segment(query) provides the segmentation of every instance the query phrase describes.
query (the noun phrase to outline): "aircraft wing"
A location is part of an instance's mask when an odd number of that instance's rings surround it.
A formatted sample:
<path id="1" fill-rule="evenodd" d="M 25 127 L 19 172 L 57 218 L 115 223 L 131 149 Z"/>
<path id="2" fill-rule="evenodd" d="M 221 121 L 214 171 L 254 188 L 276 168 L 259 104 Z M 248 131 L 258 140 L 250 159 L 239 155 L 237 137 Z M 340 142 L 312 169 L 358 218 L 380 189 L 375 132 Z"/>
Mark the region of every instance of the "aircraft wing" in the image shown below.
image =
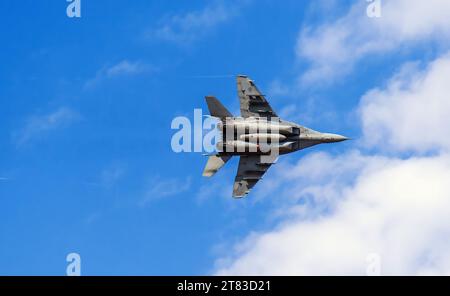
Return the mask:
<path id="1" fill-rule="evenodd" d="M 269 168 L 274 162 L 266 162 L 261 160 L 262 155 L 241 155 L 240 158 L 238 170 L 233 188 L 233 197 L 237 198 L 241 198 L 245 196 L 256 184 L 262 177 Z"/>
<path id="2" fill-rule="evenodd" d="M 245 76 L 241 75 L 237 77 L 237 82 L 238 94 L 240 102 L 241 117 L 277 117 L 276 113 L 273 110 L 268 102 L 258 89 L 252 80 Z"/>

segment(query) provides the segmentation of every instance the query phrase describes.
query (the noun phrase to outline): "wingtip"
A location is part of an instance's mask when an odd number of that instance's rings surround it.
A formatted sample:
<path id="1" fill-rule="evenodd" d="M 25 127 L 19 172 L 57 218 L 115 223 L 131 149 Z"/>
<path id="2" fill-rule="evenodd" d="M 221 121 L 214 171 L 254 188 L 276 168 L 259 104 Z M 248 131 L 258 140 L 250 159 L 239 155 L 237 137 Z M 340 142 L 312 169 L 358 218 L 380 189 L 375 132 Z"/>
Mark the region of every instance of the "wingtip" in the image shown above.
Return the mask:
<path id="1" fill-rule="evenodd" d="M 241 195 L 233 195 L 235 194 L 232 195 L 233 199 L 240 199 L 244 198 L 247 194 Z"/>
<path id="2" fill-rule="evenodd" d="M 248 190 L 247 190 L 243 192 L 238 191 L 234 190 L 233 189 L 232 197 L 235 199 L 241 199 L 247 196 L 250 191 Z"/>

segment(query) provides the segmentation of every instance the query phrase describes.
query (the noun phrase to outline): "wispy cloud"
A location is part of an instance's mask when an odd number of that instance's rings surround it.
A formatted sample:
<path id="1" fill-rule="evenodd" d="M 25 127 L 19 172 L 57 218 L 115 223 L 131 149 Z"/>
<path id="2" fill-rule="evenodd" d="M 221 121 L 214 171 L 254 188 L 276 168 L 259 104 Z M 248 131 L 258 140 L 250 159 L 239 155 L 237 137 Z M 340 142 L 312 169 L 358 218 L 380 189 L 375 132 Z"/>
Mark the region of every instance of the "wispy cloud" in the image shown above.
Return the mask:
<path id="1" fill-rule="evenodd" d="M 439 150 L 450 151 L 450 139 L 444 135 L 450 124 L 450 101 L 448 95 L 450 91 L 450 86 L 447 82 L 447 77 L 450 77 L 450 53 L 428 64 L 426 68 L 422 70 L 419 63 L 408 63 L 403 66 L 400 71 L 391 78 L 385 89 L 371 89 L 362 99 L 359 110 L 361 114 L 365 143 L 369 147 L 377 147 L 388 151 L 401 152 L 427 153 Z"/>
<path id="2" fill-rule="evenodd" d="M 167 179 L 163 179 L 160 177 L 152 177 L 148 182 L 147 188 L 144 194 L 144 197 L 140 200 L 139 205 L 144 206 L 152 201 L 177 195 L 187 191 L 191 188 L 191 178 L 189 177 L 182 179 L 173 178 Z"/>
<path id="3" fill-rule="evenodd" d="M 196 198 L 198 204 L 202 204 L 209 200 L 213 198 L 216 202 L 218 197 L 222 198 L 222 200 L 226 201 L 235 201 L 230 198 L 232 193 L 233 183 L 230 181 L 232 177 L 230 174 L 226 174 L 230 175 L 221 179 L 217 179 L 213 181 L 211 180 L 207 180 L 207 183 L 201 186 L 198 191 Z M 237 203 L 232 203 L 235 204 Z"/>
<path id="4" fill-rule="evenodd" d="M 95 178 L 91 181 L 86 182 L 86 184 L 100 187 L 107 190 L 115 188 L 119 181 L 122 180 L 126 173 L 126 165 L 119 163 L 115 163 L 108 166 L 101 170 Z"/>
<path id="5" fill-rule="evenodd" d="M 210 1 L 203 9 L 177 14 L 168 15 L 161 19 L 157 27 L 148 32 L 148 38 L 153 38 L 182 45 L 189 44 L 203 37 L 211 32 L 219 26 L 237 16 L 241 7 L 248 1 L 243 1 L 239 2 L 235 1 Z"/>
<path id="6" fill-rule="evenodd" d="M 408 48 L 426 41 L 436 41 L 447 46 L 450 44 L 447 40 L 450 35 L 450 2 L 446 0 L 432 0 L 428 1 L 416 0 L 399 0 L 395 1 L 382 1 L 382 18 L 369 18 L 366 14 L 367 1 L 357 1 L 345 15 L 333 21 L 328 21 L 318 25 L 304 26 L 299 34 L 296 48 L 296 52 L 299 59 L 309 61 L 310 67 L 301 77 L 301 82 L 305 84 L 331 82 L 346 75 L 353 70 L 355 64 L 366 57 L 396 51 L 404 47 Z"/>
<path id="7" fill-rule="evenodd" d="M 48 114 L 40 115 L 35 115 L 28 119 L 24 127 L 17 131 L 13 132 L 13 139 L 17 146 L 19 147 L 29 142 L 34 139 L 41 137 L 41 136 L 50 132 L 64 127 L 69 125 L 80 118 L 80 115 L 75 111 L 67 107 L 62 107 L 57 110 Z"/>
<path id="8" fill-rule="evenodd" d="M 84 88 L 87 89 L 91 88 L 102 82 L 102 81 L 118 77 L 131 76 L 141 74 L 155 69 L 151 66 L 146 64 L 140 61 L 136 61 L 132 62 L 127 60 L 123 60 L 118 63 L 111 66 L 106 66 L 97 71 L 96 75 L 85 83 Z"/>
<path id="9" fill-rule="evenodd" d="M 120 165 L 114 165 L 112 166 L 107 168 L 102 171 L 100 175 L 100 184 L 104 187 L 109 189 L 116 185 L 119 180 L 124 176 L 125 172 L 126 171 L 124 166 Z"/>

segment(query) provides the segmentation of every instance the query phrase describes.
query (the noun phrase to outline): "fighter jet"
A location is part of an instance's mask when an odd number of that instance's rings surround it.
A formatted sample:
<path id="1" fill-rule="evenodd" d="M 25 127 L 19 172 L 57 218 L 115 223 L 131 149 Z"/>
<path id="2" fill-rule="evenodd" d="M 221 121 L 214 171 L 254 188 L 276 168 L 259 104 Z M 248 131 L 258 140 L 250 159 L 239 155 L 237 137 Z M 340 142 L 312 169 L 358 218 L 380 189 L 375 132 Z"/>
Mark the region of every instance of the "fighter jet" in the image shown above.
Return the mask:
<path id="1" fill-rule="evenodd" d="M 241 116 L 237 117 L 232 115 L 220 102 L 215 96 L 206 96 L 206 100 L 211 116 L 220 120 L 217 126 L 220 131 L 220 140 L 217 144 L 217 153 L 210 156 L 202 175 L 210 178 L 233 156 L 240 156 L 238 171 L 234 183 L 232 197 L 241 198 L 247 195 L 269 168 L 277 160 L 278 156 L 307 148 L 318 144 L 340 142 L 348 140 L 348 138 L 337 134 L 323 133 L 313 130 L 304 126 L 280 119 L 252 80 L 243 75 L 237 75 L 237 85 Z"/>

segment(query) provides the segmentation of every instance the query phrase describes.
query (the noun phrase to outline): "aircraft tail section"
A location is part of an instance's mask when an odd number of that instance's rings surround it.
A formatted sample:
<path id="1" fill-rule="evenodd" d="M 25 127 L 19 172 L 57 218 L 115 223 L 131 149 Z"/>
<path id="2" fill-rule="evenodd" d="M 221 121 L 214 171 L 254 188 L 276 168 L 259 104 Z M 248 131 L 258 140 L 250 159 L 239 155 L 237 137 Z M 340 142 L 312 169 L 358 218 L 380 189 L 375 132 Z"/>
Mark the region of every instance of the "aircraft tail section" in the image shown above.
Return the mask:
<path id="1" fill-rule="evenodd" d="M 222 104 L 216 97 L 212 96 L 205 96 L 206 100 L 211 116 L 219 118 L 223 120 L 228 117 L 233 117 L 233 116 Z"/>
<path id="2" fill-rule="evenodd" d="M 220 155 L 222 156 L 216 155 L 213 155 L 209 156 L 208 161 L 203 172 L 203 176 L 208 177 L 210 177 L 214 175 L 218 170 L 224 166 L 227 161 L 232 157 L 230 156 L 226 156 Z"/>

